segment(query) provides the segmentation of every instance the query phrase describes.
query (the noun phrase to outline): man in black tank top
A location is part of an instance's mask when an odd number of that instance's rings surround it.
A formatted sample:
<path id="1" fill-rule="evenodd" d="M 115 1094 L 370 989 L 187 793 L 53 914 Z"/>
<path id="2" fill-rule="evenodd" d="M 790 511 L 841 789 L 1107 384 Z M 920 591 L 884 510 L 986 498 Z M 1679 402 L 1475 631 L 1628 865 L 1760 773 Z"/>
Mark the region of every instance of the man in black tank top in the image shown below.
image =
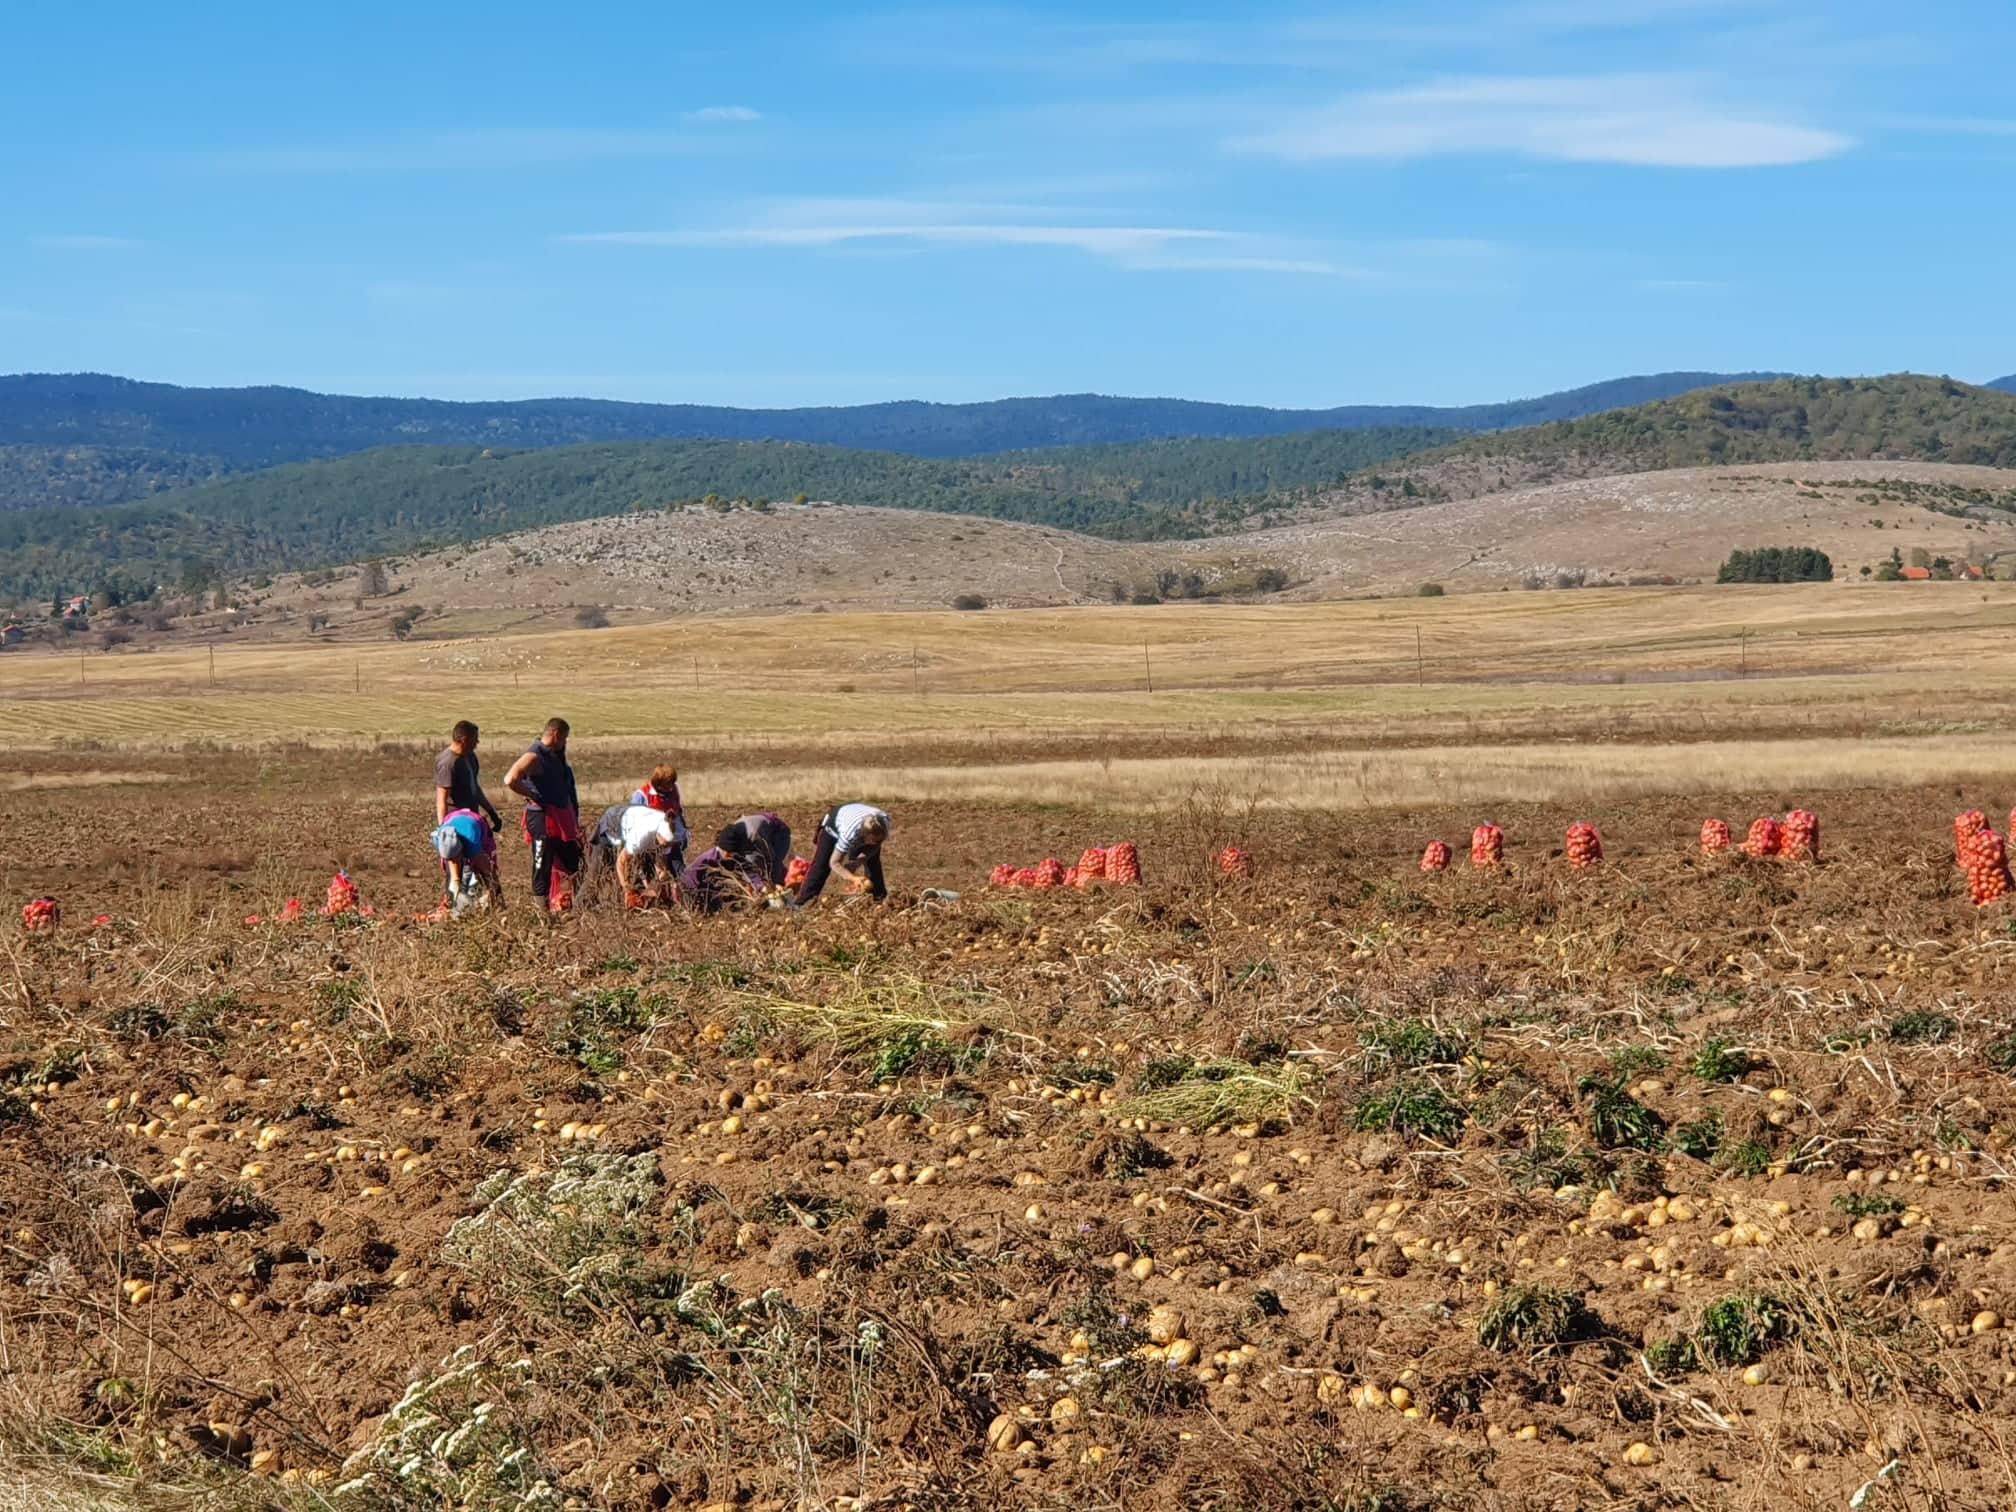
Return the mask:
<path id="1" fill-rule="evenodd" d="M 507 787 L 526 801 L 523 830 L 532 847 L 532 891 L 536 906 L 561 911 L 571 906 L 576 878 L 582 869 L 583 849 L 575 776 L 565 756 L 570 727 L 564 719 L 549 719 L 541 738 L 515 761 L 507 776 Z"/>

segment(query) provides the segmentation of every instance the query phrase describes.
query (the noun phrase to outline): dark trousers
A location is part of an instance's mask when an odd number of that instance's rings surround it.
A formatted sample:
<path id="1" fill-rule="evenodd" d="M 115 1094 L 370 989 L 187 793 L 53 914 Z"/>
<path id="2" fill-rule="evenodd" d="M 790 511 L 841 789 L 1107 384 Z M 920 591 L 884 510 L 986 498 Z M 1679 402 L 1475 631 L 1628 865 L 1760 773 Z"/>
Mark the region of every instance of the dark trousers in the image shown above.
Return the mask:
<path id="1" fill-rule="evenodd" d="M 796 894 L 796 902 L 801 905 L 809 904 L 819 896 L 830 878 L 838 835 L 823 821 L 818 833 L 816 848 L 810 863 L 810 872 Z M 872 896 L 879 901 L 888 896 L 878 847 L 864 850 L 854 862 L 868 878 Z"/>
<path id="2" fill-rule="evenodd" d="M 545 818 L 542 810 L 528 809 L 526 815 L 526 827 L 532 843 L 532 894 L 536 902 L 543 906 L 549 903 L 552 890 L 554 873 L 558 871 L 572 878 L 580 874 L 583 859 L 581 841 L 553 841 L 545 838 Z"/>
<path id="3" fill-rule="evenodd" d="M 783 887 L 791 854 L 792 832 L 784 821 L 773 816 L 761 821 L 756 837 L 758 857 L 773 887 Z"/>

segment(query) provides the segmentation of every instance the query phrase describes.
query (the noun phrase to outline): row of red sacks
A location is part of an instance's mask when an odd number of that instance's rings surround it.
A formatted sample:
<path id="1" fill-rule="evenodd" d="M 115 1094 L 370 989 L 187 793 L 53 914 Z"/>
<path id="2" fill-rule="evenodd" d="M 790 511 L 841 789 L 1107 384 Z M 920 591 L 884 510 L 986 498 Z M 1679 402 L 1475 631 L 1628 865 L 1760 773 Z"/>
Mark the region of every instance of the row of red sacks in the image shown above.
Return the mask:
<path id="1" fill-rule="evenodd" d="M 1103 880 L 1128 885 L 1141 882 L 1138 847 L 1125 842 L 1108 847 L 1088 847 L 1074 868 L 1053 857 L 1032 868 L 997 865 L 990 878 L 993 885 L 1044 890 L 1060 887 L 1082 888 Z M 1980 810 L 1970 810 L 1954 820 L 1956 862 L 1967 875 L 1972 900 L 1980 907 L 2016 891 L 2008 863 L 2008 847 Z M 1766 816 L 1752 822 L 1741 849 L 1750 858 L 1819 859 L 1819 819 L 1808 810 L 1794 809 L 1782 821 Z M 330 881 L 321 915 L 329 918 L 351 913 L 372 919 L 377 911 L 361 900 L 355 883 L 340 869 Z M 1568 861 L 1578 869 L 1595 865 L 1603 856 L 1600 833 L 1584 821 L 1569 827 L 1563 842 Z M 1480 870 L 1502 862 L 1504 835 L 1498 826 L 1485 823 L 1472 832 L 1472 864 Z M 29 932 L 50 932 L 60 924 L 61 908 L 56 899 L 42 896 L 22 908 L 23 929 Z M 1703 823 L 1699 840 L 1703 854 L 1723 854 L 1733 847 L 1733 834 L 1726 821 L 1711 818 Z M 1227 847 L 1216 858 L 1222 874 L 1247 879 L 1255 874 L 1251 855 L 1238 847 Z M 1434 839 L 1425 848 L 1420 867 L 1425 873 L 1445 870 L 1453 859 L 1449 845 Z M 289 898 L 274 921 L 292 924 L 308 916 L 299 898 Z M 786 886 L 797 888 L 809 874 L 810 862 L 794 856 L 787 869 Z M 111 925 L 113 916 L 94 915 L 93 927 Z M 255 913 L 243 921 L 250 928 L 268 922 Z M 2010 831 L 2016 837 L 2016 810 L 2011 810 Z"/>
<path id="2" fill-rule="evenodd" d="M 1819 860 L 1819 822 L 1817 816 L 1805 809 L 1793 809 L 1782 820 L 1769 816 L 1760 817 L 1751 823 L 1740 848 L 1743 854 L 1753 859 L 1775 859 L 1813 861 Z M 1704 855 L 1724 854 L 1734 848 L 1733 831 L 1726 821 L 1712 818 L 1703 822 L 1699 846 Z"/>
<path id="3" fill-rule="evenodd" d="M 994 867 L 990 875 L 990 884 L 997 887 L 1048 890 L 1064 887 L 1085 888 L 1103 882 L 1125 885 L 1138 885 L 1142 879 L 1138 847 L 1129 841 L 1103 847 L 1089 847 L 1083 852 L 1077 865 L 1068 868 L 1057 857 L 1047 857 L 1035 867 L 1018 867 L 1005 863 Z"/>
<path id="4" fill-rule="evenodd" d="M 1768 817 L 1758 819 L 1751 825 L 1742 848 L 1752 858 L 1819 859 L 1819 821 L 1812 812 L 1801 809 L 1789 812 L 1782 821 Z M 1601 835 L 1593 824 L 1579 822 L 1566 829 L 1563 852 L 1572 868 L 1585 869 L 1599 863 L 1604 855 Z M 1503 861 L 1504 835 L 1498 826 L 1486 823 L 1473 830 L 1471 850 L 1472 866 L 1482 870 L 1498 865 Z M 1717 854 L 1730 850 L 1733 837 L 1727 822 L 1712 818 L 1702 825 L 1700 841 L 1703 854 Z M 1439 839 L 1428 842 L 1420 863 L 1422 872 L 1445 871 L 1454 857 L 1450 847 Z"/>

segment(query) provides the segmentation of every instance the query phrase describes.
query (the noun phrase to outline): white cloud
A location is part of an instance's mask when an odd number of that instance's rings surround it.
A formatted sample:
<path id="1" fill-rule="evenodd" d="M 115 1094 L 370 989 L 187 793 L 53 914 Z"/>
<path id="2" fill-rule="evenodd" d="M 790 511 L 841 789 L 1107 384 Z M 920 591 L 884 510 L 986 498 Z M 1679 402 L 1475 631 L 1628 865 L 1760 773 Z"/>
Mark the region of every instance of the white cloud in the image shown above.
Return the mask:
<path id="1" fill-rule="evenodd" d="M 1366 159 L 1402 160 L 1451 155 L 1511 155 L 1558 161 L 1668 167 L 1733 168 L 1797 164 L 1835 156 L 1853 144 L 1845 135 L 1718 102 L 1694 81 L 1680 76 L 1615 74 L 1580 77 L 1459 77 L 1404 89 L 1360 93 L 1286 119 L 1232 143 L 1235 149 L 1295 161 Z"/>
<path id="2" fill-rule="evenodd" d="M 684 119 L 695 124 L 739 124 L 756 122 L 763 119 L 762 112 L 741 104 L 704 107 L 686 112 Z"/>
<path id="3" fill-rule="evenodd" d="M 139 249 L 147 244 L 142 240 L 123 236 L 91 234 L 55 234 L 32 237 L 32 244 L 40 249 L 66 251 L 110 251 Z"/>
<path id="4" fill-rule="evenodd" d="M 738 223 L 705 227 L 573 233 L 556 239 L 570 244 L 656 248 L 901 249 L 1011 247 L 1072 251 L 1138 270 L 1255 272 L 1346 277 L 1374 276 L 1310 248 L 1231 229 L 1105 221 L 1100 214 L 1081 211 L 1071 220 L 1053 218 L 1042 205 L 892 198 L 810 198 L 784 202 Z"/>
<path id="5" fill-rule="evenodd" d="M 706 229 L 580 233 L 561 238 L 573 243 L 659 247 L 828 247 L 853 242 L 900 241 L 947 245 L 1007 245 L 1068 248 L 1106 257 L 1140 256 L 1179 243 L 1237 241 L 1236 233 L 1202 228 L 1012 224 L 904 223 L 834 223 L 799 225 L 752 225 Z"/>

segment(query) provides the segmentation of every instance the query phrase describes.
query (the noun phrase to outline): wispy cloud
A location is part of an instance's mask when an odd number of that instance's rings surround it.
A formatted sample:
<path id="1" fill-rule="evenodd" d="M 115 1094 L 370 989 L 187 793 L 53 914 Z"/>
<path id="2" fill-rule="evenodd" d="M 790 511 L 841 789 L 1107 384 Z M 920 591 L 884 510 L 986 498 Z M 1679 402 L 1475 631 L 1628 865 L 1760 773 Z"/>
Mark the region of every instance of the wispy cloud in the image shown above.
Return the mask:
<path id="1" fill-rule="evenodd" d="M 143 240 L 124 236 L 93 234 L 51 234 L 35 236 L 31 240 L 33 246 L 45 250 L 72 251 L 115 251 L 139 249 L 147 245 Z"/>
<path id="2" fill-rule="evenodd" d="M 694 124 L 738 124 L 753 123 L 763 119 L 762 112 L 744 105 L 720 105 L 704 107 L 686 112 L 683 119 Z"/>
<path id="3" fill-rule="evenodd" d="M 1372 277 L 1370 272 L 1308 249 L 1252 233 L 1217 227 L 1137 223 L 1079 210 L 1079 219 L 1055 219 L 1043 205 L 888 198 L 814 198 L 786 202 L 735 223 L 709 226 L 571 233 L 556 239 L 570 244 L 659 248 L 724 248 L 831 249 L 847 247 L 969 248 L 1006 247 L 1071 251 L 1140 270 L 1235 271 L 1349 277 Z"/>
<path id="4" fill-rule="evenodd" d="M 717 152 L 726 139 L 717 133 L 669 130 L 562 127 L 504 127 L 415 133 L 341 143 L 289 145 L 228 150 L 195 157 L 191 166 L 213 172 L 290 175 L 343 174 L 378 172 L 479 171 L 617 159 L 665 158 Z"/>
<path id="5" fill-rule="evenodd" d="M 1687 77 L 1655 74 L 1615 74 L 1580 77 L 1458 77 L 1408 88 L 1361 93 L 1285 118 L 1269 129 L 1235 139 L 1234 149 L 1294 161 L 1421 158 L 1451 155 L 1512 155 L 1557 161 L 1693 168 L 1743 168 L 1798 164 L 1834 156 L 1852 145 L 1851 139 L 1832 131 L 1721 103 Z"/>

